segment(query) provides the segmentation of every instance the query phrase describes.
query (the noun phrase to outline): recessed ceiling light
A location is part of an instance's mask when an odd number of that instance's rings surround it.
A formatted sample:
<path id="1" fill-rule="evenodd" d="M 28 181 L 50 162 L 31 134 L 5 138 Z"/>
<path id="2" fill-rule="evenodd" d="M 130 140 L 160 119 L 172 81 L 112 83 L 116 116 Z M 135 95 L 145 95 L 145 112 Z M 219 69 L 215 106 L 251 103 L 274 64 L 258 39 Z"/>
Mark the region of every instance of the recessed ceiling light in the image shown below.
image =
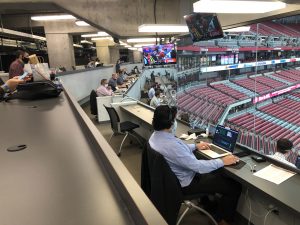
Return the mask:
<path id="1" fill-rule="evenodd" d="M 245 32 L 250 31 L 250 26 L 241 26 L 243 27 L 238 27 L 225 30 L 223 31 L 226 32 Z"/>
<path id="2" fill-rule="evenodd" d="M 91 26 L 89 24 L 84 21 L 80 20 L 76 21 L 75 20 L 75 24 L 78 26 Z"/>
<path id="3" fill-rule="evenodd" d="M 137 48 L 131 47 L 127 49 L 131 50 L 137 50 Z"/>
<path id="4" fill-rule="evenodd" d="M 145 46 L 151 46 L 156 44 L 152 43 L 145 43 L 143 44 L 136 44 L 133 46 L 137 48 Z"/>
<path id="5" fill-rule="evenodd" d="M 141 43 L 146 42 L 144 43 L 155 42 L 156 40 L 156 38 L 134 38 L 130 39 L 127 39 L 127 42 L 130 43 Z"/>
<path id="6" fill-rule="evenodd" d="M 170 33 L 168 32 L 175 33 L 185 33 L 189 32 L 188 27 L 185 25 L 177 25 L 159 24 L 144 24 L 138 27 L 138 29 L 139 32 L 155 32 L 160 33 L 158 32 Z"/>
<path id="7" fill-rule="evenodd" d="M 66 14 L 62 15 L 55 15 L 39 16 L 33 16 L 32 15 L 31 20 L 38 21 L 45 21 L 60 20 L 64 20 L 77 19 L 74 16 Z"/>
<path id="8" fill-rule="evenodd" d="M 277 1 L 236 1 L 228 0 L 230 1 L 224 0 L 201 0 L 193 4 L 194 12 L 211 13 L 234 13 L 238 14 L 243 13 L 264 13 L 272 11 L 281 9 L 286 7 L 286 3 L 281 2 Z"/>
<path id="9" fill-rule="evenodd" d="M 81 37 L 109 37 L 110 35 L 105 32 L 99 32 L 95 34 L 89 34 L 81 35 Z"/>

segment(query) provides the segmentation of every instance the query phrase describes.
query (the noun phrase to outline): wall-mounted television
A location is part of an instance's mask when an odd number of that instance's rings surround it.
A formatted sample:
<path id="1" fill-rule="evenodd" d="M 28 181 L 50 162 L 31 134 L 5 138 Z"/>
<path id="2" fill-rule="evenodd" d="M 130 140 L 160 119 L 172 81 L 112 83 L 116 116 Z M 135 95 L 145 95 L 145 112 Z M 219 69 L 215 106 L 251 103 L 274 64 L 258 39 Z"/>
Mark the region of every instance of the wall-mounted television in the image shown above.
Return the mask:
<path id="1" fill-rule="evenodd" d="M 194 13 L 184 17 L 186 22 L 189 29 L 190 34 L 192 38 L 193 42 L 208 40 L 212 39 L 221 38 L 224 36 L 223 31 L 216 14 L 200 13 Z"/>
<path id="2" fill-rule="evenodd" d="M 173 44 L 163 44 L 165 45 L 161 45 L 145 46 L 143 48 L 143 52 L 144 64 L 145 66 L 154 65 L 175 64 L 176 62 L 176 56 L 175 45 Z"/>

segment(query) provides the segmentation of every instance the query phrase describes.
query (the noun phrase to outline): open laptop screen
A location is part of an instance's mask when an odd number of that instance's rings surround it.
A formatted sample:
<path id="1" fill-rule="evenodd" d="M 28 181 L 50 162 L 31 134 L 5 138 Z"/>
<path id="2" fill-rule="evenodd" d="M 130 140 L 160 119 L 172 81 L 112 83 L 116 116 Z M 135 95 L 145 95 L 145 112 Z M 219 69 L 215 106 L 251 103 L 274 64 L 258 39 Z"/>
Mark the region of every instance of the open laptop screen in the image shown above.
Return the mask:
<path id="1" fill-rule="evenodd" d="M 238 135 L 238 131 L 230 129 L 230 128 L 219 125 L 216 128 L 216 130 L 213 139 L 213 144 L 214 144 L 228 151 L 233 152 L 237 139 Z"/>

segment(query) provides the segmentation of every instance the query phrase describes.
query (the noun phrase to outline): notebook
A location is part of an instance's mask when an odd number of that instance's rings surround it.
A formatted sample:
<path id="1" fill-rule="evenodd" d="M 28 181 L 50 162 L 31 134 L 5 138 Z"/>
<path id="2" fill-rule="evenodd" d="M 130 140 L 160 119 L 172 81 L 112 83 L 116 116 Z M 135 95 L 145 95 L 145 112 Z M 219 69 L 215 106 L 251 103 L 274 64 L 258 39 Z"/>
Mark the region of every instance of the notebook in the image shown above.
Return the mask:
<path id="1" fill-rule="evenodd" d="M 230 127 L 225 127 L 221 125 L 218 125 L 215 132 L 212 143 L 209 150 L 201 150 L 202 153 L 208 156 L 213 159 L 222 157 L 233 153 L 236 143 L 238 135 L 238 131 L 228 128 Z"/>

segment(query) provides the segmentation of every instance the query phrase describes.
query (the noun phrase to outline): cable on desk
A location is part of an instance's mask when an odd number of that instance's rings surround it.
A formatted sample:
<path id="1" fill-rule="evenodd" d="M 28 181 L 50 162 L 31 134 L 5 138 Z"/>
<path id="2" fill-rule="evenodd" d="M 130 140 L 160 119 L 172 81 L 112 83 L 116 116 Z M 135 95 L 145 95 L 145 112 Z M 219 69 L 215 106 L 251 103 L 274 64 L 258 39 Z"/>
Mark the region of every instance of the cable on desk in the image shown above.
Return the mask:
<path id="1" fill-rule="evenodd" d="M 265 216 L 264 221 L 264 225 L 266 225 L 266 222 L 269 215 L 272 211 L 276 210 L 276 208 L 272 208 L 274 209 L 270 209 Z"/>

